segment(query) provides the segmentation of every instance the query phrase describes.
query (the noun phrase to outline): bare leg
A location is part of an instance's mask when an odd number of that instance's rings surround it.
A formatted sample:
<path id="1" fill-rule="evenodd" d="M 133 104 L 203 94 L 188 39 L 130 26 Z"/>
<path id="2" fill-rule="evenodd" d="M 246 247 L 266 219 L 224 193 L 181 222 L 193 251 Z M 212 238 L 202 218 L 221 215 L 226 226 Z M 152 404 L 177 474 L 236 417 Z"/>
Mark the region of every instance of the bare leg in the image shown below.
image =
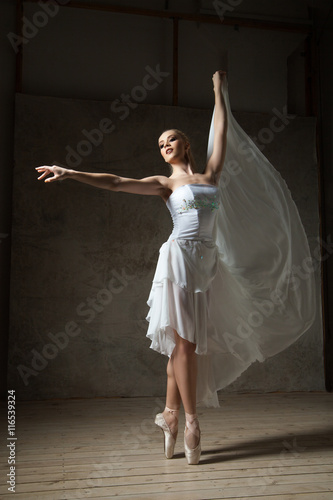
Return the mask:
<path id="1" fill-rule="evenodd" d="M 197 363 L 195 351 L 196 345 L 184 339 L 178 335 L 175 330 L 175 337 L 176 345 L 172 354 L 173 366 L 176 383 L 183 403 L 184 409 L 186 413 L 194 414 L 196 411 L 196 394 L 197 372 Z"/>
<path id="2" fill-rule="evenodd" d="M 181 398 L 180 394 L 175 377 L 173 363 L 173 356 L 171 356 L 168 363 L 167 368 L 167 385 L 166 404 L 166 408 L 163 413 L 164 418 L 166 422 L 169 427 L 171 432 L 174 436 L 176 438 L 178 430 L 178 424 L 179 410 L 181 402 Z M 174 410 L 171 413 L 170 409 Z"/>
<path id="3" fill-rule="evenodd" d="M 196 396 L 197 374 L 197 362 L 195 350 L 196 345 L 182 338 L 174 330 L 176 345 L 172 354 L 172 363 L 174 375 L 184 408 L 187 419 L 189 415 L 194 417 L 196 413 Z M 189 447 L 193 449 L 198 445 L 200 436 L 198 421 L 191 418 L 191 428 L 186 428 L 186 440 Z"/>
<path id="4" fill-rule="evenodd" d="M 200 439 L 200 430 L 196 412 L 197 361 L 195 350 L 196 345 L 184 339 L 174 330 L 175 340 L 175 347 L 169 360 L 167 368 L 167 389 L 166 406 L 163 414 L 156 415 L 155 422 L 164 432 L 164 437 L 165 453 L 167 458 L 172 458 L 178 431 L 178 418 L 180 403 L 183 402 L 185 412 L 186 422 L 184 439 L 185 453 L 188 464 L 199 464 L 201 450 Z"/>
<path id="5" fill-rule="evenodd" d="M 173 363 L 173 354 L 169 360 L 167 367 L 167 387 L 166 402 L 166 406 L 173 409 L 179 409 L 181 401 L 181 397 L 180 394 L 175 377 Z"/>

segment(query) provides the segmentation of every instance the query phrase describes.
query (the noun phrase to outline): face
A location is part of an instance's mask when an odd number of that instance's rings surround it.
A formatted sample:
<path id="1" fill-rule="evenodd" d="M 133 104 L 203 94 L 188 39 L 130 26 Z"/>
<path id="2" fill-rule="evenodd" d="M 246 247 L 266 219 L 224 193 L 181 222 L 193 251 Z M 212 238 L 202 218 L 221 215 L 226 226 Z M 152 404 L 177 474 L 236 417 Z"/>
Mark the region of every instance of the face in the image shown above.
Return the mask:
<path id="1" fill-rule="evenodd" d="M 171 164 L 176 161 L 183 160 L 185 157 L 187 146 L 184 142 L 182 138 L 173 130 L 167 130 L 160 136 L 159 141 L 159 146 L 162 156 L 166 162 Z"/>

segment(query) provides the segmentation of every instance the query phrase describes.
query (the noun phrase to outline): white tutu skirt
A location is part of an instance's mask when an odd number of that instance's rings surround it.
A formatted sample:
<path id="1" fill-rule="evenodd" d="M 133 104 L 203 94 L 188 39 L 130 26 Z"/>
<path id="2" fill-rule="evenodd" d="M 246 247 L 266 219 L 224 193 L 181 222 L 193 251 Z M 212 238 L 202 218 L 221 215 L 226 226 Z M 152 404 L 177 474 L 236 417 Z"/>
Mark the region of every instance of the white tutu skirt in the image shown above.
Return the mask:
<path id="1" fill-rule="evenodd" d="M 148 302 L 150 309 L 147 318 L 149 325 L 147 335 L 152 341 L 151 347 L 162 354 L 171 356 L 175 344 L 174 335 L 174 330 L 182 337 L 195 344 L 197 354 L 207 354 L 207 332 L 210 328 L 209 320 L 210 288 L 215 276 L 219 262 L 218 247 L 212 242 L 203 242 L 194 240 L 170 239 L 161 247 L 156 270 Z"/>

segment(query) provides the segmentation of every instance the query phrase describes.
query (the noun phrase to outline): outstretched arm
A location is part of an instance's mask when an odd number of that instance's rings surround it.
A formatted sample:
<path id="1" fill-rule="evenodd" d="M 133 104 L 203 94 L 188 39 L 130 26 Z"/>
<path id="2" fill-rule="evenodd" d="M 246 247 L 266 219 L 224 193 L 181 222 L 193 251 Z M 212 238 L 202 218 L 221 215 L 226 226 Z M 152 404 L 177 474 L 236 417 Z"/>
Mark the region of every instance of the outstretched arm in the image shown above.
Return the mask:
<path id="1" fill-rule="evenodd" d="M 228 122 L 226 108 L 224 98 L 222 92 L 222 83 L 226 74 L 222 71 L 218 71 L 213 74 L 213 79 L 215 98 L 214 130 L 213 152 L 207 163 L 204 173 L 208 176 L 210 180 L 213 184 L 217 184 L 223 167 L 226 152 L 227 134 L 227 130 Z"/>
<path id="2" fill-rule="evenodd" d="M 38 180 L 44 179 L 45 182 L 52 182 L 67 179 L 72 179 L 99 188 L 114 191 L 119 191 L 137 194 L 152 195 L 159 195 L 166 199 L 170 192 L 168 184 L 168 178 L 163 176 L 153 176 L 140 179 L 133 179 L 105 173 L 92 173 L 75 171 L 54 165 L 52 166 L 44 166 L 36 167 L 37 172 L 41 174 L 38 178 Z"/>

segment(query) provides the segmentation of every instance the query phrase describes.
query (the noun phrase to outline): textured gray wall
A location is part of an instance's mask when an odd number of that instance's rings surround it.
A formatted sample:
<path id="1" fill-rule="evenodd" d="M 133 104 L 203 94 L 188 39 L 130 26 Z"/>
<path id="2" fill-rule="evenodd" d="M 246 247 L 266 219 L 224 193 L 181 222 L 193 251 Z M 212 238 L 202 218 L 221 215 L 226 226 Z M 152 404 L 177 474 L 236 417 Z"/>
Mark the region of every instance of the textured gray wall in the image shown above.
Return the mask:
<path id="1" fill-rule="evenodd" d="M 159 198 L 108 192 L 70 181 L 46 185 L 36 180 L 35 165 L 57 163 L 65 165 L 69 146 L 74 150 L 80 149 L 80 141 L 87 140 L 82 131 L 96 129 L 104 117 L 112 120 L 116 130 L 104 134 L 100 145 L 91 147 L 91 153 L 76 159 L 78 169 L 97 172 L 104 171 L 134 177 L 168 173 L 168 169 L 159 156 L 157 141 L 160 132 L 175 125 L 189 133 L 198 165 L 204 165 L 211 111 L 166 106 L 140 105 L 121 121 L 121 115 L 110 111 L 110 102 L 101 102 L 30 96 L 18 94 L 16 102 L 16 144 L 14 180 L 14 206 L 11 299 L 11 314 L 9 383 L 22 399 L 64 397 L 124 396 L 160 395 L 164 393 L 166 358 L 150 350 L 146 334 L 147 299 L 160 247 L 172 229 L 167 209 Z M 256 136 L 264 151 L 285 178 L 299 208 L 312 248 L 317 246 L 315 239 L 318 235 L 317 178 L 315 154 L 315 124 L 313 118 L 294 118 L 264 146 L 271 115 L 256 113 L 237 113 L 236 117 L 250 135 Z M 261 365 L 257 363 L 227 390 L 323 390 L 322 335 L 319 312 L 317 322 L 309 332 L 287 351 Z M 320 287 L 317 279 L 318 311 L 320 311 Z"/>

